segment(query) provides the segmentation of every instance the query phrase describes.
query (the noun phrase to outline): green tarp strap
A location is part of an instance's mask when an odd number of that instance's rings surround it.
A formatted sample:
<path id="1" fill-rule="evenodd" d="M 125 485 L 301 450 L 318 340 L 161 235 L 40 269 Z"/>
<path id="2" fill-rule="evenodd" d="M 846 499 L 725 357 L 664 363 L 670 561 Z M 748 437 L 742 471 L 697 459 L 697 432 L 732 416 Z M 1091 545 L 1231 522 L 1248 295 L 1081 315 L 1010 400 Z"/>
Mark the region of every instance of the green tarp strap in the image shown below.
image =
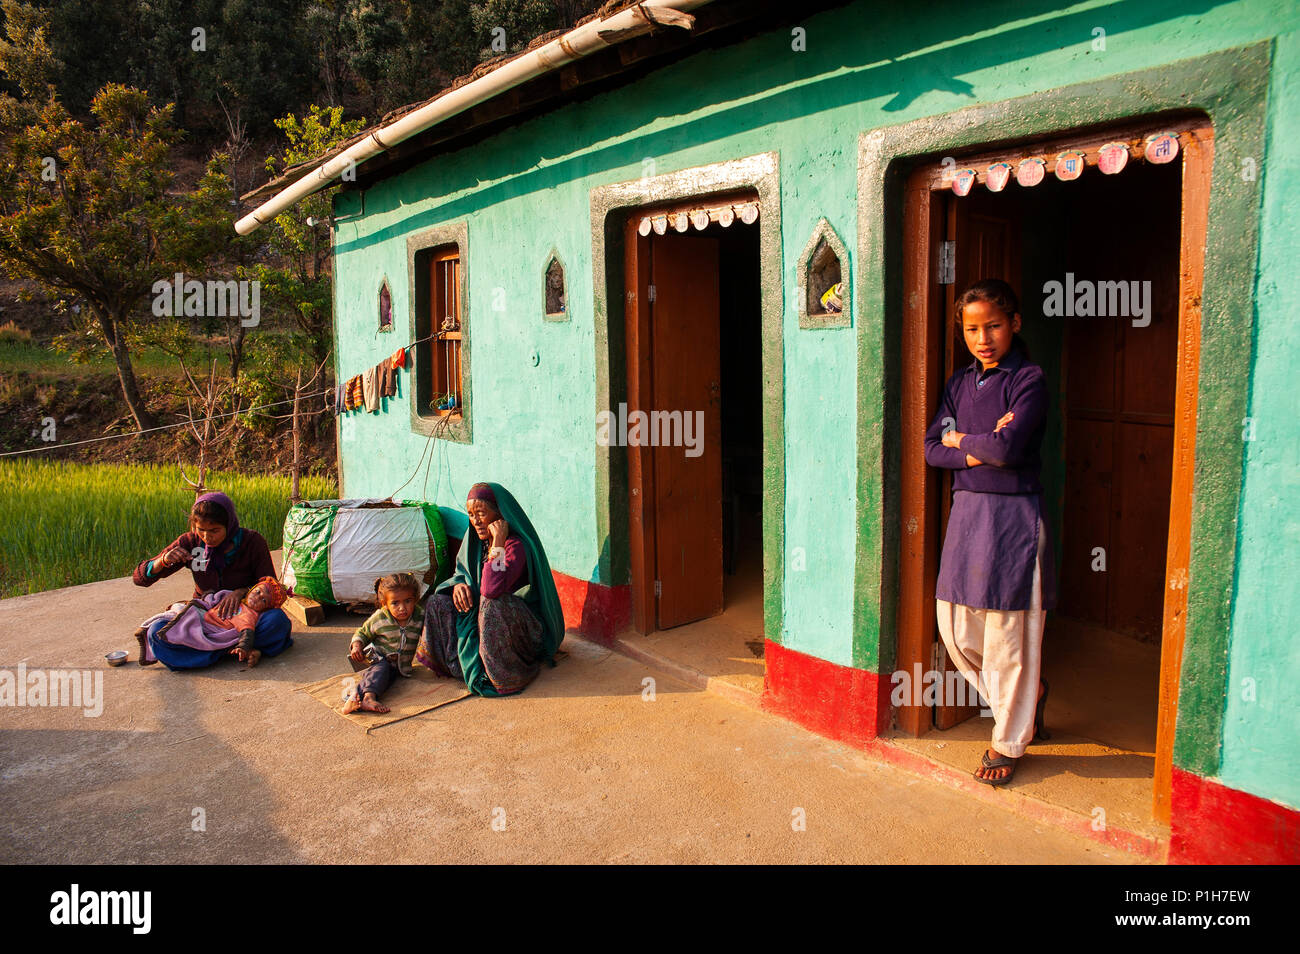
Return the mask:
<path id="1" fill-rule="evenodd" d="M 293 568 L 295 576 L 294 593 L 327 605 L 336 603 L 329 575 L 329 544 L 335 515 L 338 509 L 334 507 L 310 507 L 299 504 L 291 507 L 286 517 L 283 539 L 284 554 L 283 562 Z"/>

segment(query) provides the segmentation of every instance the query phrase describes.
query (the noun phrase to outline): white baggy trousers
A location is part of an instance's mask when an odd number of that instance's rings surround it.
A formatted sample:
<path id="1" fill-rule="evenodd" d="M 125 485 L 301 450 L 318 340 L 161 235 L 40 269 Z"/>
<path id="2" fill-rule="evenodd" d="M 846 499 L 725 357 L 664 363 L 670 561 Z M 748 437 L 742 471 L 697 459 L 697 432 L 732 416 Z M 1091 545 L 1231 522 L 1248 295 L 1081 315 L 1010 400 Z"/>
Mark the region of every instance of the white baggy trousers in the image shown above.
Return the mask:
<path id="1" fill-rule="evenodd" d="M 941 636 L 951 659 L 968 682 L 988 701 L 994 720 L 991 746 L 994 751 L 1010 758 L 1020 758 L 1032 739 L 1041 667 L 1042 640 L 1046 613 L 1041 607 L 1041 567 L 1046 538 L 1045 527 L 1040 519 L 1037 552 L 1032 581 L 1031 604 L 1028 610 L 1005 611 L 977 608 L 936 599 L 937 620 Z"/>

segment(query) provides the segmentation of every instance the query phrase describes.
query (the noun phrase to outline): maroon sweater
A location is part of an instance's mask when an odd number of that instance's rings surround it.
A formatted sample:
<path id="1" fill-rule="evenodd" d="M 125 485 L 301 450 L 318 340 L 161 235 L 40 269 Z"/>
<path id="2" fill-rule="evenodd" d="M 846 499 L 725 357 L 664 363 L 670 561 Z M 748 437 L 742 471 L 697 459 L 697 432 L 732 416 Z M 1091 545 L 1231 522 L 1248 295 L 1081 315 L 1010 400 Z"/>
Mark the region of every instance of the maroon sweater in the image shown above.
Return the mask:
<path id="1" fill-rule="evenodd" d="M 141 562 L 132 574 L 133 582 L 140 586 L 150 586 L 159 579 L 169 576 L 185 566 L 191 569 L 195 583 L 194 598 L 219 590 L 231 590 L 249 588 L 264 576 L 276 576 L 268 545 L 261 534 L 241 526 L 220 548 L 225 557 L 226 565 L 220 572 L 209 568 L 195 569 L 193 555 L 184 563 L 169 568 L 151 558 Z M 190 554 L 203 552 L 203 543 L 196 533 L 186 532 L 161 551 L 160 556 L 179 546 Z"/>

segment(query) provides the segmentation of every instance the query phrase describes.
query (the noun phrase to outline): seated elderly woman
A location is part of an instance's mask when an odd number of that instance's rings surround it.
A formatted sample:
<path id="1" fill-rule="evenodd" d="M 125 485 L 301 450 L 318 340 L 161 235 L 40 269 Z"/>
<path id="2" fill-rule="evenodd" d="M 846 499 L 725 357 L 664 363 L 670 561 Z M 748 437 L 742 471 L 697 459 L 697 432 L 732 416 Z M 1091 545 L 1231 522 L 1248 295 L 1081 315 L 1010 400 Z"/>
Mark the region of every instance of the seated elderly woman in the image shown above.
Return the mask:
<path id="1" fill-rule="evenodd" d="M 529 520 L 510 493 L 496 483 L 476 483 L 466 496 L 469 525 L 457 556 L 456 573 L 440 585 L 428 602 L 422 635 L 416 651 L 415 661 L 440 675 L 462 679 L 468 688 L 485 697 L 518 693 L 536 677 L 543 661 L 550 661 L 564 636 L 563 615 L 545 552 Z"/>

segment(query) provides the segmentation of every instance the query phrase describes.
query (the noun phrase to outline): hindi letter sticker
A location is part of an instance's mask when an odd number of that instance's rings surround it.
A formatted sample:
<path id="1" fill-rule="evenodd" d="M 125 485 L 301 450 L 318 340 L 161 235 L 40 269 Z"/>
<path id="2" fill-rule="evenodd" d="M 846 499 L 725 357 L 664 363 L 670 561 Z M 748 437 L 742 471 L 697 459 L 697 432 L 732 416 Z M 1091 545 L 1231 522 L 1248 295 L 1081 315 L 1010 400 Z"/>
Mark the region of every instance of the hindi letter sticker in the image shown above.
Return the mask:
<path id="1" fill-rule="evenodd" d="M 1177 133 L 1167 131 L 1148 136 L 1145 141 L 1145 157 L 1147 161 L 1156 164 L 1163 164 L 1171 162 L 1177 157 L 1179 149 L 1179 138 Z"/>
<path id="2" fill-rule="evenodd" d="M 1078 150 L 1068 150 L 1062 152 L 1057 156 L 1055 174 L 1059 181 L 1075 181 L 1082 175 L 1085 165 L 1085 157 L 1083 152 Z"/>
<path id="3" fill-rule="evenodd" d="M 986 187 L 993 192 L 1001 192 L 1009 182 L 1013 167 L 1007 162 L 998 162 L 990 165 L 986 171 Z"/>
<path id="4" fill-rule="evenodd" d="M 976 171 L 972 168 L 965 168 L 955 171 L 951 185 L 952 191 L 959 196 L 967 196 L 976 181 L 977 175 Z"/>
<path id="5" fill-rule="evenodd" d="M 1101 147 L 1098 153 L 1098 168 L 1104 174 L 1110 175 L 1117 174 L 1125 168 L 1129 157 L 1129 151 L 1127 145 L 1121 142 L 1110 142 Z"/>
<path id="6" fill-rule="evenodd" d="M 1017 167 L 1016 174 L 1017 182 L 1023 187 L 1032 187 L 1041 183 L 1045 176 L 1045 161 L 1037 157 L 1032 157 L 1021 160 Z"/>

